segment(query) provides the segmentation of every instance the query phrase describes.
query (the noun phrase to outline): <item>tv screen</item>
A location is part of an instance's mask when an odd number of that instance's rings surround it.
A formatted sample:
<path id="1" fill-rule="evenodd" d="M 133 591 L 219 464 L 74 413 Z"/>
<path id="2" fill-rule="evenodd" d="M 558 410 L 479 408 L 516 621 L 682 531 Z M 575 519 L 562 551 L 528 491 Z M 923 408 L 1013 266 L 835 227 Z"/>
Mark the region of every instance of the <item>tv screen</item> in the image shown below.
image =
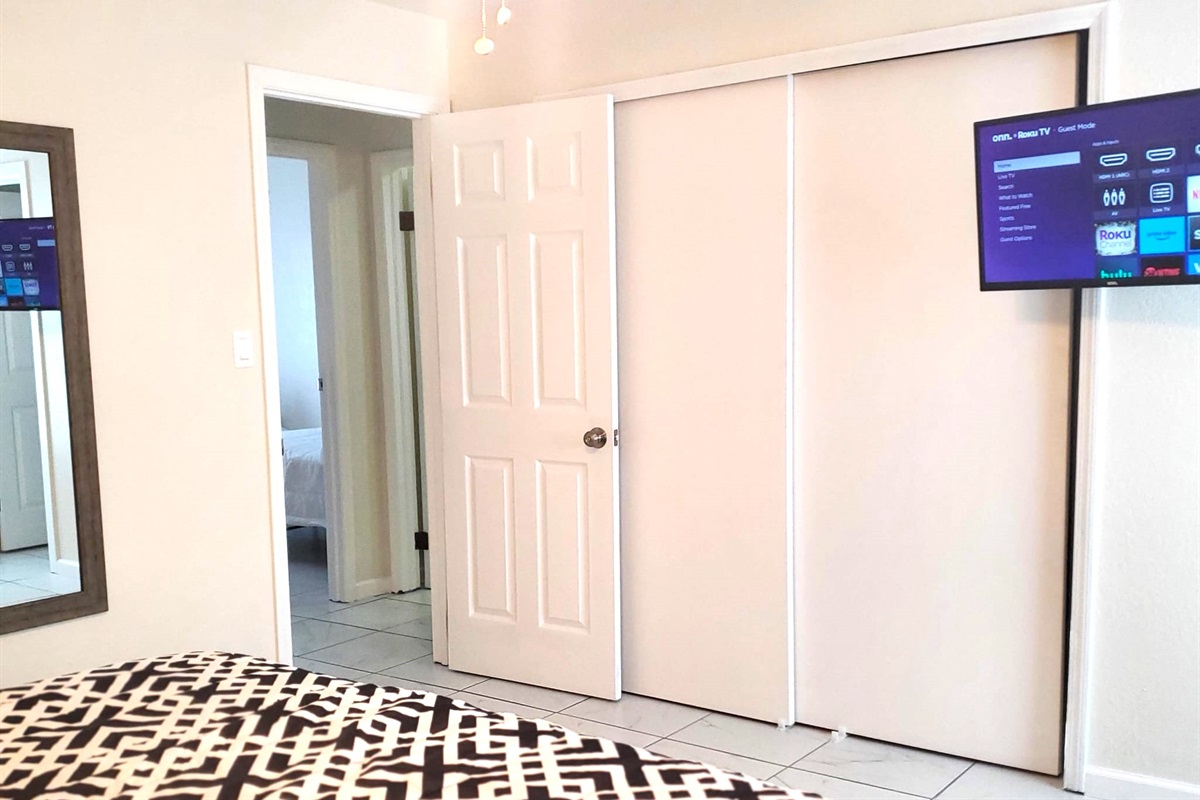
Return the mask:
<path id="1" fill-rule="evenodd" d="M 975 123 L 975 137 L 981 288 L 987 290 L 1150 285 L 1200 283 L 1200 89 L 1181 93 Z"/>
<path id="2" fill-rule="evenodd" d="M 19 310 L 48 310 L 60 308 L 56 241 L 54 220 L 50 218 L 27 218 L 23 219 L 0 219 L 0 312 Z"/>

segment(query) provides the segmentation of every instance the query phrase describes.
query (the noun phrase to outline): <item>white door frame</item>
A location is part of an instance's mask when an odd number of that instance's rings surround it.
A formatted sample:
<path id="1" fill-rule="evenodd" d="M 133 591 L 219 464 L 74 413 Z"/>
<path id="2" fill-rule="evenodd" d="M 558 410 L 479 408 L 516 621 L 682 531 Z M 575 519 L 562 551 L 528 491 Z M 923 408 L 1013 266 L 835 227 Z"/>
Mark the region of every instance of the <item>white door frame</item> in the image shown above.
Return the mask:
<path id="1" fill-rule="evenodd" d="M 380 319 L 379 341 L 381 353 L 384 415 L 388 432 L 386 448 L 389 506 L 388 514 L 392 591 L 409 591 L 420 586 L 420 554 L 416 551 L 413 535 L 420 527 L 417 475 L 421 432 L 416 420 L 420 412 L 414 393 L 419 390 L 419 375 L 410 355 L 418 350 L 420 340 L 414 341 L 409 298 L 415 296 L 415 286 L 410 286 L 409 254 L 414 256 L 398 226 L 398 213 L 403 210 L 405 186 L 399 171 L 413 168 L 414 154 L 410 148 L 370 153 L 369 157 L 370 187 L 375 247 L 376 281 Z"/>
<path id="2" fill-rule="evenodd" d="M 275 617 L 275 660 L 289 664 L 292 659 L 291 624 L 282 454 L 275 433 L 281 430 L 281 414 L 278 390 L 279 372 L 274 299 L 274 281 L 270 239 L 265 98 L 270 97 L 412 119 L 449 110 L 448 98 L 416 94 L 250 64 L 247 68 L 252 177 L 257 245 L 257 264 L 259 291 L 259 333 L 264 421 L 268 435 L 263 445 L 268 477 L 268 512 L 270 521 Z M 423 330 L 427 323 L 436 326 L 436 304 L 431 290 L 419 296 L 419 313 Z M 422 238 L 433 239 L 428 204 L 417 206 L 419 252 Z M 444 602 L 440 629 L 438 623 L 438 607 L 434 607 L 434 647 L 445 647 Z M 436 376 L 436 347 L 425 347 L 422 353 L 423 366 L 431 362 Z M 436 445 L 426 454 L 427 460 L 436 455 L 439 429 L 431 426 L 429 440 Z M 431 485 L 428 505 L 432 509 L 442 501 Z M 433 274 L 432 260 L 419 262 L 420 270 Z M 427 139 L 424 150 L 414 143 L 415 152 L 428 154 Z M 436 425 L 438 420 L 426 417 L 426 425 Z M 437 380 L 429 380 L 426 385 L 437 387 Z M 435 518 L 431 510 L 431 527 Z M 428 168 L 423 175 L 428 180 Z"/>
<path id="3" fill-rule="evenodd" d="M 332 599 L 355 600 L 356 548 L 347 539 L 347 531 L 351 530 L 347 510 L 353 506 L 344 493 L 352 494 L 346 478 L 340 435 L 338 381 L 333 379 L 336 370 L 337 334 L 334 322 L 333 259 L 333 223 L 330 210 L 336 191 L 336 149 L 329 145 L 278 139 L 267 139 L 268 157 L 283 157 L 305 161 L 308 166 L 308 184 L 311 226 L 311 236 L 319 376 L 326 385 L 320 390 L 320 409 L 329 578 Z M 274 360 L 278 364 L 278 350 Z"/>
<path id="4" fill-rule="evenodd" d="M 619 83 L 538 97 L 543 100 L 607 93 L 622 102 L 881 61 L 1065 33 L 1087 31 L 1087 100 L 1092 103 L 1113 99 L 1109 77 L 1113 69 L 1113 15 L 1107 0 L 1078 6 L 913 33 Z M 1095 470 L 1093 440 L 1097 322 L 1104 316 L 1105 292 L 1099 289 L 1082 290 L 1076 434 L 1076 474 L 1067 652 L 1066 721 L 1064 733 L 1063 778 L 1065 788 L 1082 793 L 1087 758 L 1088 698 L 1091 664 L 1091 627 L 1095 612 L 1091 596 L 1094 580 L 1093 535 L 1095 504 L 1091 494 Z M 791 420 L 797 418 L 799 397 L 792 396 Z M 789 507 L 794 507 L 794 488 L 789 483 Z"/>

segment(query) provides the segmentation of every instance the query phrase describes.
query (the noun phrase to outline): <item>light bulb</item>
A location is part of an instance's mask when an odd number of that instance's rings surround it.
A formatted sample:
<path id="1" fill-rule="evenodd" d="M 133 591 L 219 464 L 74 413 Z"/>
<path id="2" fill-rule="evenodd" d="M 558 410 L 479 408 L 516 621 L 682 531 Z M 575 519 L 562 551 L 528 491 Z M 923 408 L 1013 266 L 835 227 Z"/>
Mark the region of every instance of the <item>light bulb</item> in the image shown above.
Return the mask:
<path id="1" fill-rule="evenodd" d="M 496 43 L 485 35 L 481 37 L 474 42 L 474 50 L 477 54 L 485 56 L 493 52 Z"/>
<path id="2" fill-rule="evenodd" d="M 502 26 L 508 24 L 512 16 L 512 11 L 507 5 L 507 0 L 502 0 L 501 5 L 497 12 L 496 17 L 497 24 Z"/>

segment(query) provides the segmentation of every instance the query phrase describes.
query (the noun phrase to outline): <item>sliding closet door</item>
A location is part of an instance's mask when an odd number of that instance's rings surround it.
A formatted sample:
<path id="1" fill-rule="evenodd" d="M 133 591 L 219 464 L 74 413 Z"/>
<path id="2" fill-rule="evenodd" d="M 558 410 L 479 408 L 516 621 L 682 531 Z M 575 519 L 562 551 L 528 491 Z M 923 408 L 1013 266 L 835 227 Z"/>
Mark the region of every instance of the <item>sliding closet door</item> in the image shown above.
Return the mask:
<path id="1" fill-rule="evenodd" d="M 1068 457 L 1070 296 L 1066 291 L 979 293 L 972 132 L 973 121 L 1074 105 L 1076 89 L 1076 38 L 1066 35 L 803 75 L 796 78 L 796 309 L 800 413 L 798 450 L 797 703 L 799 721 L 908 745 L 1051 773 L 1059 771 Z"/>
<path id="2" fill-rule="evenodd" d="M 787 470 L 789 141 L 788 80 L 779 79 L 623 103 L 616 108 L 618 283 L 618 344 L 620 357 L 622 582 L 624 681 L 628 691 L 774 722 L 791 718 L 788 477 Z"/>

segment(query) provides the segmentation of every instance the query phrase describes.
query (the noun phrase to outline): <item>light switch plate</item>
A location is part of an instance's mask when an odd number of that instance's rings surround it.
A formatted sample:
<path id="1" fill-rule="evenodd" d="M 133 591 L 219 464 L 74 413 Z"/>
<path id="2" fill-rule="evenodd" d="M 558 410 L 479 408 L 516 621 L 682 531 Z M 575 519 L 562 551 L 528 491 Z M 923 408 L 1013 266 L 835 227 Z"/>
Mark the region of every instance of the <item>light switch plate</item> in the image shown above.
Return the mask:
<path id="1" fill-rule="evenodd" d="M 253 337 L 251 332 L 247 331 L 235 331 L 233 339 L 234 343 L 234 364 L 236 368 L 249 368 L 254 366 L 255 361 L 254 356 Z"/>

